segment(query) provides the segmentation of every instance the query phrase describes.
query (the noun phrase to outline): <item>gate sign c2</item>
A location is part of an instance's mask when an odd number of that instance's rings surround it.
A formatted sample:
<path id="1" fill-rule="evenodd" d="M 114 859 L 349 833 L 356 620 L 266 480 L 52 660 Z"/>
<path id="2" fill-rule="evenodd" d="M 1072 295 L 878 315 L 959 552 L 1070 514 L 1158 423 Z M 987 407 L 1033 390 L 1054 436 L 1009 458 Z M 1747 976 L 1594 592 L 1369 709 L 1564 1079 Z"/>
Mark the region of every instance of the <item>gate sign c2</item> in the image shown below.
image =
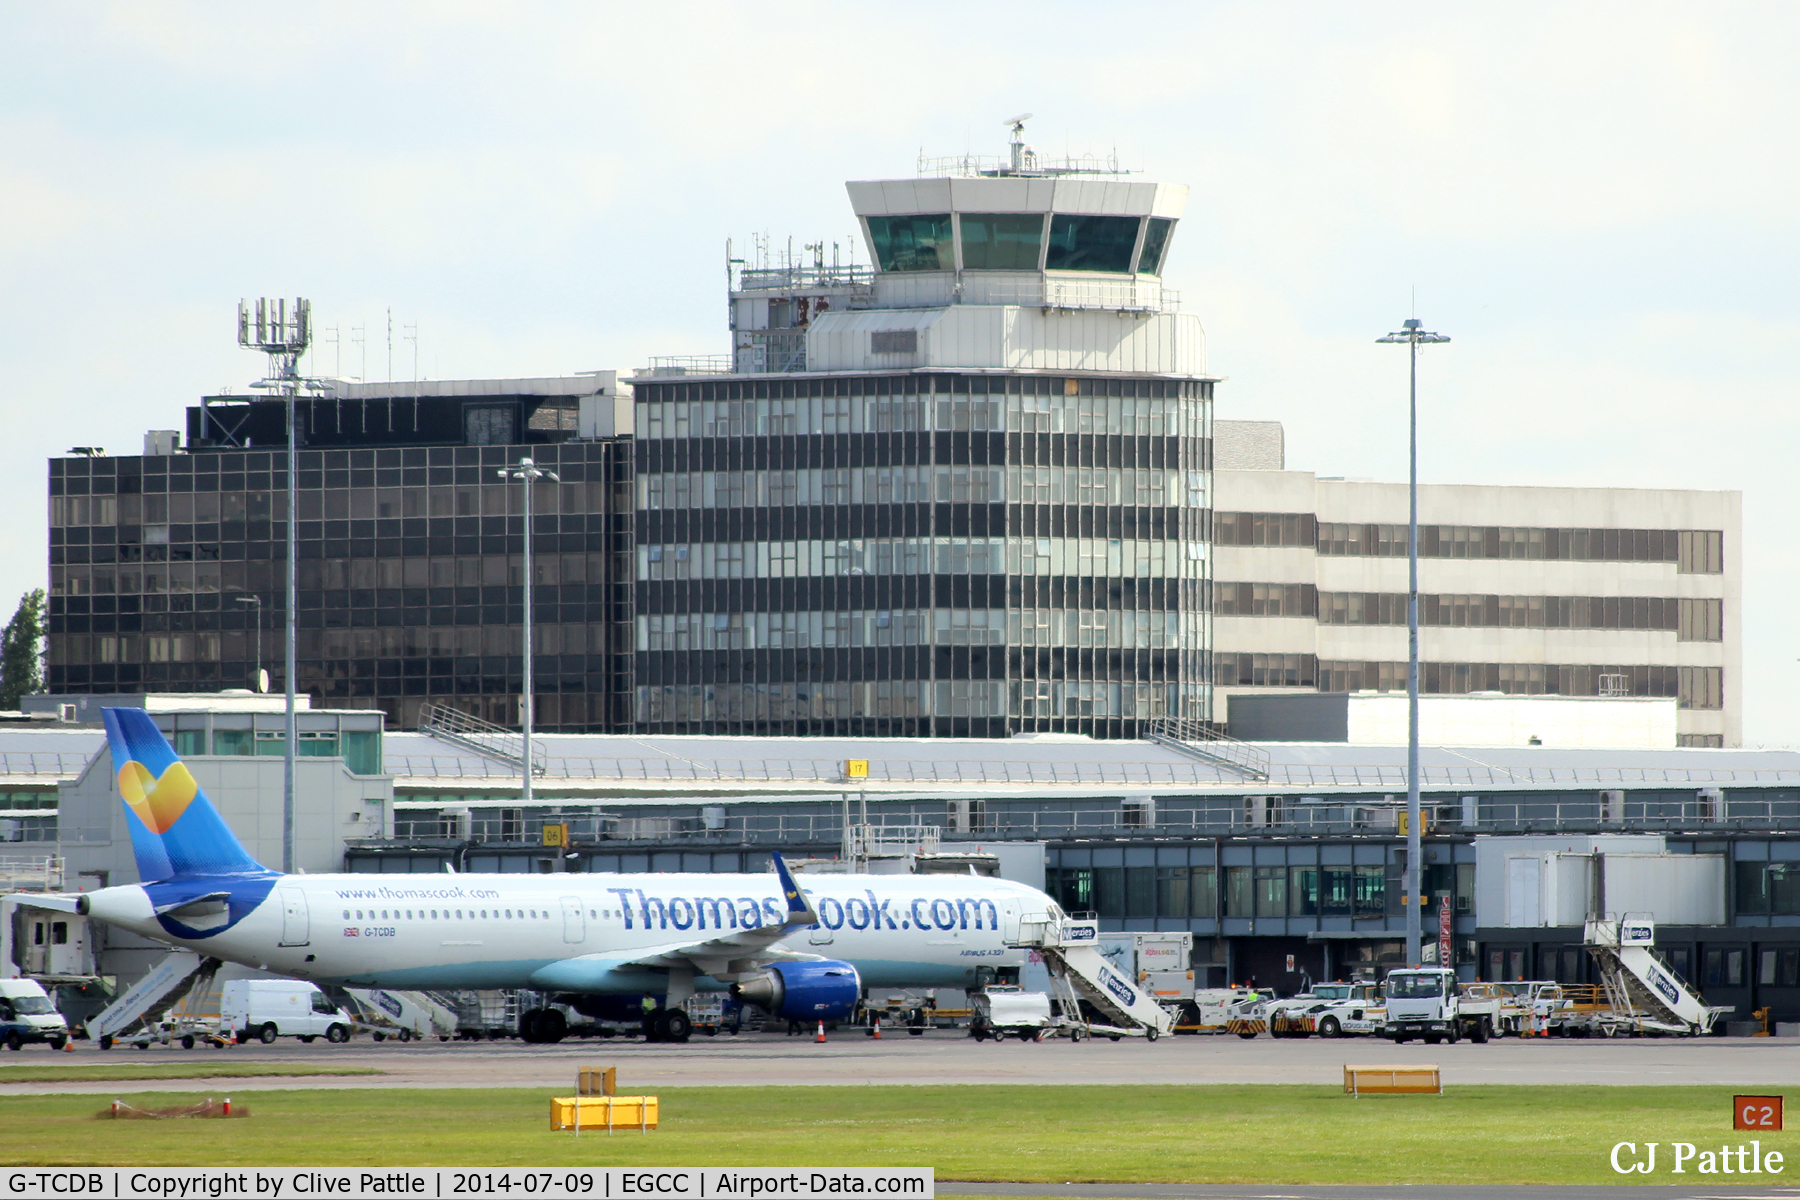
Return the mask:
<path id="1" fill-rule="evenodd" d="M 1783 1096 L 1766 1096 L 1738 1095 L 1733 1097 L 1733 1111 L 1734 1129 L 1763 1132 L 1783 1130 Z"/>

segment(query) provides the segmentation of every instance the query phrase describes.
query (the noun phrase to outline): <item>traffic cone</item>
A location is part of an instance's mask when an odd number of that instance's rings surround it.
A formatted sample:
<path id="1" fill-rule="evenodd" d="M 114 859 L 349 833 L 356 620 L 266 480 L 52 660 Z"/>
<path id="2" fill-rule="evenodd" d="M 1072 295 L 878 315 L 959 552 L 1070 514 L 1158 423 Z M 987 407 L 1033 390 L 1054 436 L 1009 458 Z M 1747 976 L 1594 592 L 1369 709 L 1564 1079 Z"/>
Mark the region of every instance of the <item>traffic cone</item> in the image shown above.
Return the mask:
<path id="1" fill-rule="evenodd" d="M 63 1051 L 69 1053 L 75 1053 L 75 1048 L 72 1038 L 67 1038 L 63 1044 Z"/>
<path id="2" fill-rule="evenodd" d="M 879 1040 L 882 1038 L 880 1017 L 878 1013 L 874 1018 L 873 1031 L 872 1035 L 875 1040 Z"/>
<path id="3" fill-rule="evenodd" d="M 816 1043 L 822 1044 L 826 1042 L 826 1036 L 822 1019 L 817 1023 L 817 1031 L 815 1039 Z"/>

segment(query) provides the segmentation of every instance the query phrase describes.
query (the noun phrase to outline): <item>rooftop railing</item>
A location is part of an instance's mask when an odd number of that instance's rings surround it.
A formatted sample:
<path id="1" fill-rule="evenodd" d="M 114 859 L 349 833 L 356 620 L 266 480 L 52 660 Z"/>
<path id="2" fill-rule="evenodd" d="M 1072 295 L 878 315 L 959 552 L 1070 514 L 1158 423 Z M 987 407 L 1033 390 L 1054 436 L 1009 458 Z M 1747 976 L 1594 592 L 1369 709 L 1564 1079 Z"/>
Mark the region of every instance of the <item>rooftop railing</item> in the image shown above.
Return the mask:
<path id="1" fill-rule="evenodd" d="M 1407 781 L 1404 766 L 1380 764 L 1268 764 L 1267 778 L 1250 785 L 1237 767 L 1198 761 L 1151 762 L 1115 760 L 895 759 L 870 761 L 868 784 L 925 787 L 956 785 L 1089 786 L 1149 788 L 1242 788 L 1249 786 L 1295 789 L 1405 790 Z M 1454 766 L 1434 765 L 1421 768 L 1421 785 L 1427 789 L 1598 788 L 1645 786 L 1800 786 L 1800 771 L 1642 766 L 1512 767 L 1472 763 Z M 734 786 L 784 784 L 843 786 L 842 763 L 836 760 L 761 758 L 757 759 L 581 758 L 551 756 L 541 760 L 545 780 Z M 401 781 L 501 779 L 517 776 L 517 766 L 471 756 L 387 754 L 386 767 Z"/>
<path id="2" fill-rule="evenodd" d="M 970 809 L 961 828 L 939 834 L 948 845 L 960 840 L 1192 839 L 1222 837 L 1358 836 L 1396 838 L 1400 803 L 1359 804 L 1321 803 L 1305 797 L 1215 797 L 1195 806 L 1160 806 L 1149 818 L 1138 808 L 1003 808 L 992 803 Z M 394 813 L 394 839 L 362 839 L 361 845 L 487 843 L 541 845 L 544 825 L 567 825 L 571 843 L 582 845 L 843 846 L 845 831 L 841 811 L 734 813 L 722 816 L 561 812 L 496 808 L 480 810 L 466 827 L 434 810 L 411 808 Z M 1781 832 L 1800 824 L 1800 799 L 1735 799 L 1723 801 L 1631 801 L 1609 812 L 1604 801 L 1483 800 L 1474 805 L 1426 803 L 1427 833 L 1441 835 L 1582 832 Z M 871 843 L 916 844 L 945 820 L 942 811 L 912 807 L 871 816 L 854 840 Z"/>

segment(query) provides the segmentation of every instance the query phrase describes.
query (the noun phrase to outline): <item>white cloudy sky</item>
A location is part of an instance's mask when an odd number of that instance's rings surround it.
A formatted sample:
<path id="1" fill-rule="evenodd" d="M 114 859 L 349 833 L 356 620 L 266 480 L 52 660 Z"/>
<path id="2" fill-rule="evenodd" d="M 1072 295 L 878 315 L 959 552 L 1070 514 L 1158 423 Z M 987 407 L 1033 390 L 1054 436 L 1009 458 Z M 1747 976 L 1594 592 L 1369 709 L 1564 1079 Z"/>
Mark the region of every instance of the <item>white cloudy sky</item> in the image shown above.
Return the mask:
<path id="1" fill-rule="evenodd" d="M 305 294 L 342 342 L 319 353 L 316 370 L 363 371 L 350 327 L 366 327 L 368 376 L 387 375 L 386 311 L 395 314 L 394 375 L 414 370 L 402 326 L 418 324 L 421 372 L 430 377 L 535 374 L 639 365 L 650 355 L 723 351 L 725 238 L 849 239 L 843 179 L 910 174 L 917 153 L 999 152 L 1003 117 L 1032 110 L 1031 139 L 1044 151 L 1116 150 L 1151 176 L 1193 185 L 1169 280 L 1206 324 L 1221 415 L 1286 421 L 1291 464 L 1333 474 L 1401 477 L 1403 354 L 1371 343 L 1411 310 L 1457 339 L 1427 361 L 1422 476 L 1430 480 L 1742 489 L 1744 499 L 1746 741 L 1800 745 L 1796 447 L 1796 114 L 1800 114 L 1800 9 L 1785 4 L 1527 3 L 1484 4 L 504 4 L 31 4 L 3 0 L 0 15 L 0 407 L 12 432 L 0 445 L 0 604 L 44 579 L 44 458 L 83 443 L 136 453 L 145 427 L 177 427 L 200 392 L 250 381 L 261 363 L 233 345 L 233 306 L 245 294 Z"/>

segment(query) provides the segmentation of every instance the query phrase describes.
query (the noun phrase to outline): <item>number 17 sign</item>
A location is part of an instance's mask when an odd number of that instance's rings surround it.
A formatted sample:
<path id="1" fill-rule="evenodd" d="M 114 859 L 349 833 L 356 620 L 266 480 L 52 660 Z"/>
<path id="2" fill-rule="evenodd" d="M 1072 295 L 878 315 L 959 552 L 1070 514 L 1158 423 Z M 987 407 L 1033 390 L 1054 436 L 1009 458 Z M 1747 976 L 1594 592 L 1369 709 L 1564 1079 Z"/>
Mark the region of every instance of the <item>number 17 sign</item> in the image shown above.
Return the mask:
<path id="1" fill-rule="evenodd" d="M 1783 1096 L 1762 1096 L 1740 1095 L 1733 1098 L 1734 1129 L 1757 1131 L 1780 1131 L 1783 1127 L 1782 1118 Z"/>

